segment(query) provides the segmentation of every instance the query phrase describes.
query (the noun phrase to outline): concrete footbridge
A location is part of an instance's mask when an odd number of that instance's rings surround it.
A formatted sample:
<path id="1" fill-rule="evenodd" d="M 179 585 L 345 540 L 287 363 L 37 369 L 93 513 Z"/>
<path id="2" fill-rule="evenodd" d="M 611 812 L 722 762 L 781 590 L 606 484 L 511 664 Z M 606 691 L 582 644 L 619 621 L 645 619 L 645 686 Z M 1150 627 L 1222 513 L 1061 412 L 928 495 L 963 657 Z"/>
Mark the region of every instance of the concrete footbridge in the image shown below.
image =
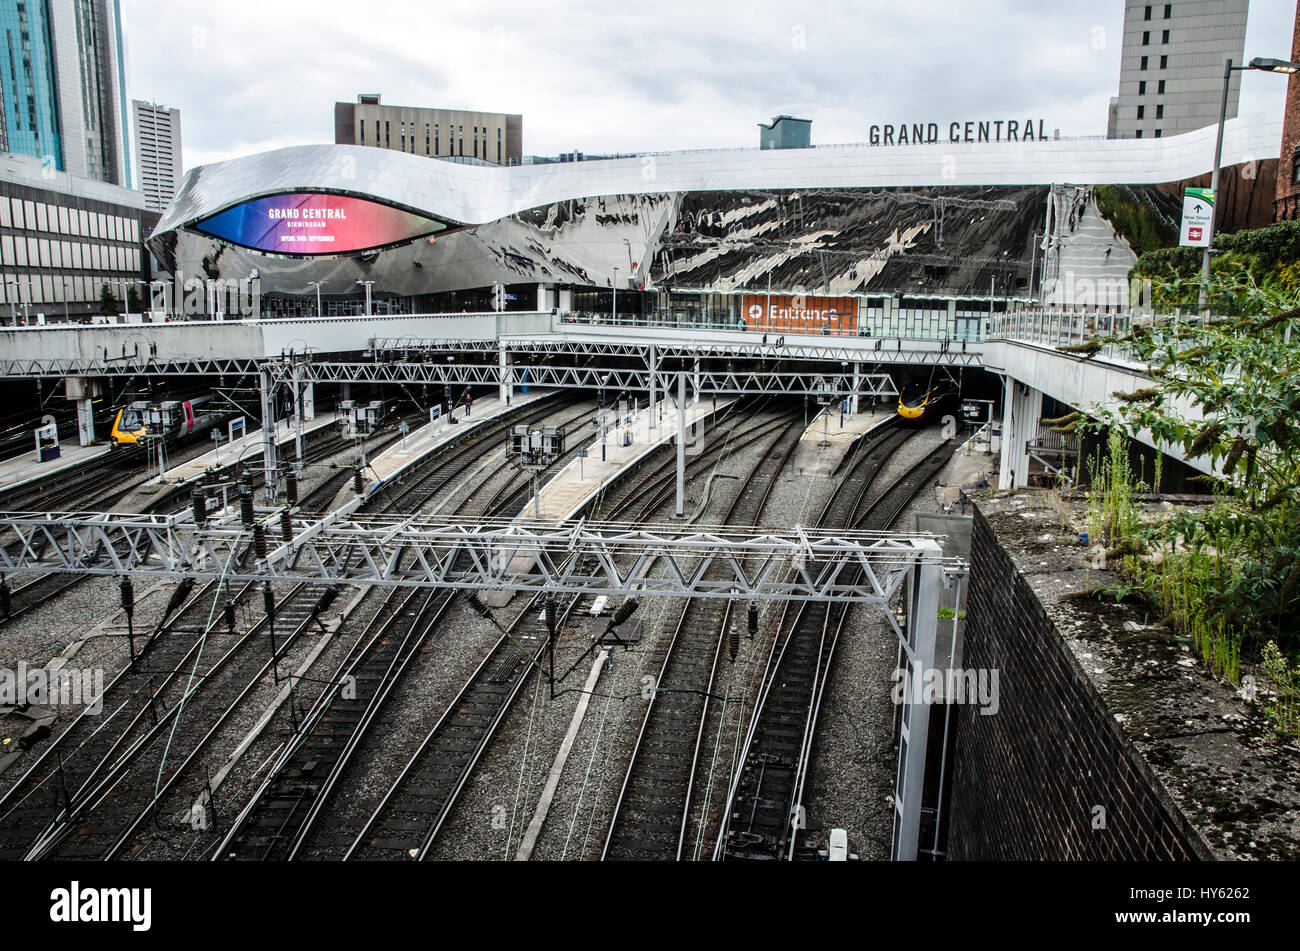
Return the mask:
<path id="1" fill-rule="evenodd" d="M 1145 368 L 1111 347 L 1089 356 L 1065 349 L 1092 337 L 1125 330 L 1134 318 L 1118 315 L 1023 311 L 991 316 L 966 337 L 937 339 L 875 336 L 832 326 L 815 333 L 662 323 L 587 323 L 556 309 L 548 312 L 476 313 L 298 319 L 135 322 L 0 329 L 0 377 L 73 379 L 68 398 L 86 400 L 102 378 L 183 376 L 233 378 L 255 374 L 264 388 L 361 383 L 497 387 L 503 400 L 521 386 L 648 391 L 651 400 L 684 373 L 693 392 L 732 396 L 759 393 L 893 400 L 898 394 L 895 377 L 905 372 L 986 370 L 1003 379 L 999 413 L 1003 430 L 1002 485 L 1027 485 L 1030 441 L 1039 430 L 1044 396 L 1083 410 L 1151 384 Z M 1193 468 L 1209 473 L 1203 462 L 1192 462 Z M 1179 459 L 1178 448 L 1159 447 Z"/>

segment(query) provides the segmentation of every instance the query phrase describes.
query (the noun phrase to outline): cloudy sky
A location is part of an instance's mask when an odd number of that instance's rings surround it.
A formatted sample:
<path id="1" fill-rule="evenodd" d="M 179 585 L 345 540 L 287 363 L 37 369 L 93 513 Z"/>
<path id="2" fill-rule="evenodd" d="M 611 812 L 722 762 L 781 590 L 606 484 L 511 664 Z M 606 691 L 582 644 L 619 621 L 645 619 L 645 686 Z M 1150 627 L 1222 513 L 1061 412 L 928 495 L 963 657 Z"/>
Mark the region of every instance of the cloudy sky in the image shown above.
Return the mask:
<path id="1" fill-rule="evenodd" d="M 1117 92 L 1123 0 L 872 0 L 789 3 L 664 0 L 655 3 L 537 0 L 454 4 L 432 0 L 226 0 L 219 4 L 172 0 L 122 0 L 128 44 L 128 95 L 181 108 L 186 166 L 288 145 L 333 141 L 333 102 L 379 91 L 385 103 L 520 113 L 524 118 L 524 152 L 534 154 L 757 146 L 757 123 L 783 113 L 812 118 L 814 144 L 863 141 L 871 123 L 1038 117 L 1064 134 L 1104 134 L 1108 99 Z M 1289 57 L 1296 0 L 1252 0 L 1245 56 Z M 1240 112 L 1281 111 L 1286 80 L 1273 74 L 1245 73 Z"/>

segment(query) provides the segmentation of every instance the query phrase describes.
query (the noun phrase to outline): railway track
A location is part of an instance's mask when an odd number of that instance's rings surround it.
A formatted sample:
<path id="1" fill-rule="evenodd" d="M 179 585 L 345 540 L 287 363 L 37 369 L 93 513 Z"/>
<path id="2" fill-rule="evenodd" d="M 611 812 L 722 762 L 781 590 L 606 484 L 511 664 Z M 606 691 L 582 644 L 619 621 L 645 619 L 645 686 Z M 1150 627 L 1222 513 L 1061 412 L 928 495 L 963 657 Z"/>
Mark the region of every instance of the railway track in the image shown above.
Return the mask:
<path id="1" fill-rule="evenodd" d="M 362 740 L 374 726 L 382 707 L 405 673 L 411 660 L 435 632 L 456 598 L 454 590 L 392 591 L 327 689 L 309 711 L 295 741 L 280 755 L 267 779 L 215 850 L 214 858 L 245 860 L 292 859 L 299 857 L 335 789 L 344 776 Z M 383 503 L 390 509 L 420 507 L 494 447 L 489 438 L 499 430 L 494 427 L 443 460 Z M 522 490 L 519 473 L 511 473 L 489 501 L 466 499 L 457 509 L 461 512 L 474 508 L 494 512 L 507 511 Z M 553 405 L 526 414 L 529 423 L 555 414 L 557 407 Z M 566 421 L 570 424 L 591 415 L 585 410 Z"/>
<path id="2" fill-rule="evenodd" d="M 726 630 L 733 617 L 733 604 L 715 599 L 691 599 L 681 613 L 655 681 L 657 689 L 651 694 L 615 806 L 602 854 L 602 860 L 631 859 L 664 860 L 681 859 L 703 730 Z M 792 419 L 767 449 L 741 487 L 724 518 L 724 523 L 756 525 L 769 495 L 804 431 L 801 425 Z M 709 570 L 721 578 L 721 568 Z"/>
<path id="3" fill-rule="evenodd" d="M 421 860 L 427 857 L 468 780 L 534 669 L 552 635 L 537 608 L 543 607 L 555 617 L 557 633 L 583 600 L 582 596 L 547 602 L 538 594 L 529 603 L 493 647 L 422 741 L 345 853 L 345 860 Z M 634 490 L 623 495 L 611 508 L 614 518 L 635 510 L 638 520 L 658 508 L 673 490 L 675 472 L 640 477 Z M 695 473 L 712 464 L 714 455 L 733 446 L 731 432 L 712 440 L 701 454 L 692 458 L 690 469 Z"/>
<path id="4" fill-rule="evenodd" d="M 767 662 L 714 857 L 728 859 L 789 859 L 815 857 L 816 850 L 801 843 L 797 833 L 804 825 L 803 798 L 820 705 L 829 678 L 838 640 L 850 613 L 850 606 L 825 602 L 804 602 L 788 607 L 778 631 L 786 629 L 785 638 L 777 637 Z M 863 467 L 869 467 L 854 490 L 846 490 L 854 479 L 846 480 L 826 508 L 821 524 L 846 524 L 860 531 L 886 531 L 923 487 L 930 485 L 956 449 L 955 440 L 946 440 L 883 489 L 872 493 L 883 457 L 875 459 L 870 451 L 853 470 L 855 480 Z"/>
<path id="5" fill-rule="evenodd" d="M 62 807 L 38 836 L 27 857 L 111 858 L 126 847 L 142 824 L 153 814 L 165 795 L 182 779 L 225 725 L 272 672 L 278 674 L 278 661 L 312 625 L 319 611 L 338 593 L 339 587 L 323 583 L 298 584 L 210 665 L 202 668 L 197 654 L 184 688 L 177 692 L 174 677 L 167 686 L 173 687 L 170 702 L 163 700 L 161 687 L 149 702 L 154 724 L 145 734 L 124 747 L 122 739 L 99 757 L 100 762 L 75 791 L 66 791 Z M 259 648 L 262 631 L 280 630 L 273 652 Z"/>
<path id="6" fill-rule="evenodd" d="M 87 486 L 100 484 L 105 474 L 97 470 L 90 476 L 73 480 L 70 484 L 61 481 L 59 487 L 35 498 L 41 511 L 74 510 L 90 510 L 111 505 L 152 472 L 140 468 L 145 456 L 144 451 L 135 447 L 120 447 L 108 455 L 127 462 L 118 464 L 118 468 L 132 473 L 126 481 L 120 482 L 107 489 L 89 490 Z M 34 577 L 0 595 L 0 627 L 32 613 L 82 582 L 85 577 L 58 573 L 48 573 Z M 346 448 L 351 442 L 333 434 L 323 435 L 324 430 L 309 434 L 309 443 L 305 445 L 304 460 L 307 465 L 315 464 Z M 399 437 L 394 426 L 375 447 L 381 449 Z M 189 458 L 208 451 L 203 445 L 186 447 Z M 10 499 L 2 499 L 0 507 L 16 511 L 22 507 L 9 504 Z M 8 587 L 8 579 L 0 579 L 0 585 Z M 180 503 L 173 511 L 181 510 L 186 503 Z M 174 458 L 173 465 L 182 460 Z"/>
<path id="7" fill-rule="evenodd" d="M 214 580 L 193 591 L 184 584 L 177 589 L 161 623 L 137 645 L 136 663 L 123 669 L 104 689 L 101 716 L 84 709 L 0 798 L 0 859 L 21 859 L 52 826 L 67 818 L 69 805 L 114 762 L 131 740 L 150 728 L 159 716 L 158 698 L 191 668 L 207 634 L 221 626 L 223 612 L 217 609 L 226 603 L 239 604 L 250 589 L 246 584 L 230 591 Z"/>
<path id="8" fill-rule="evenodd" d="M 141 825 L 155 814 L 159 803 L 198 759 L 229 720 L 268 677 L 276 679 L 301 637 L 316 626 L 318 615 L 338 593 L 338 587 L 324 582 L 298 583 L 269 613 L 264 613 L 228 648 L 220 643 L 221 633 L 211 631 L 208 636 L 217 642 L 218 656 L 206 665 L 200 656 L 168 698 L 157 697 L 158 721 L 72 797 L 60 820 L 43 834 L 27 857 L 32 859 L 55 858 L 109 861 L 121 852 Z"/>

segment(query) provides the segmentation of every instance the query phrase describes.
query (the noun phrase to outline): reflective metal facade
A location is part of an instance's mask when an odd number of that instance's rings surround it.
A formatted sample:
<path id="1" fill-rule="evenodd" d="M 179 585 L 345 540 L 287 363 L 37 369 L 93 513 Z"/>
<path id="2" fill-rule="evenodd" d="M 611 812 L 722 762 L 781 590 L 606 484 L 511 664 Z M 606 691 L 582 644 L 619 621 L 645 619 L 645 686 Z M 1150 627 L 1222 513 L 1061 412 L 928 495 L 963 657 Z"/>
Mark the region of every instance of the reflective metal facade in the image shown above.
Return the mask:
<path id="1" fill-rule="evenodd" d="M 326 294 L 356 293 L 356 281 L 374 281 L 374 293 L 409 296 L 501 284 L 627 290 L 672 288 L 721 293 L 762 292 L 770 278 L 774 288 L 820 294 L 1005 295 L 1024 283 L 1033 262 L 1032 235 L 1040 229 L 1048 184 L 1061 182 L 1137 184 L 1175 182 L 1210 170 L 1214 129 L 1158 140 L 1053 140 L 1023 143 L 941 143 L 888 148 L 860 145 L 789 150 L 743 149 L 653 154 L 614 160 L 505 167 L 460 164 L 380 149 L 327 145 L 288 148 L 191 169 L 150 241 L 163 264 L 193 276 L 244 278 L 257 271 L 265 293 L 314 294 L 317 281 Z M 288 258 L 254 252 L 196 233 L 196 223 L 244 202 L 275 194 L 312 191 L 355 196 L 462 227 L 458 232 L 350 256 Z M 1224 165 L 1277 155 L 1281 122 L 1257 117 L 1230 121 L 1224 143 Z"/>

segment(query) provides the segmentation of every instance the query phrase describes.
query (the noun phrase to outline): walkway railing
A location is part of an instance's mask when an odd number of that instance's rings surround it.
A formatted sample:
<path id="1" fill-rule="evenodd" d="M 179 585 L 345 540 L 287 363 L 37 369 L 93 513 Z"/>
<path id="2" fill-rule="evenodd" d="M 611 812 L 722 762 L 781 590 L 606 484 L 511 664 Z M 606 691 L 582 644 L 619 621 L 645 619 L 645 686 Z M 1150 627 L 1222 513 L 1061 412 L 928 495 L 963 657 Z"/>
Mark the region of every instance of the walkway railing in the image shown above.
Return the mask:
<path id="1" fill-rule="evenodd" d="M 1097 338 L 1116 338 L 1126 336 L 1136 327 L 1151 327 L 1156 342 L 1169 344 L 1180 351 L 1204 344 L 1205 339 L 1199 331 L 1206 321 L 1204 316 L 1177 313 L 1169 315 L 1101 313 L 1089 313 L 1026 310 L 993 317 L 988 339 L 1014 340 L 1057 348 L 1077 347 Z M 1138 363 L 1136 356 L 1130 347 L 1122 343 L 1105 343 L 1094 355 L 1119 362 Z"/>
<path id="2" fill-rule="evenodd" d="M 765 322 L 714 314 L 698 314 L 662 312 L 653 314 L 619 314 L 615 316 L 607 312 L 560 311 L 557 325 L 564 327 L 575 325 L 610 326 L 635 328 L 719 331 L 736 331 L 771 337 L 790 335 L 844 337 L 872 339 L 967 342 L 977 342 L 985 339 L 983 329 L 988 323 L 987 317 L 959 319 L 956 325 L 948 324 L 933 329 L 927 328 L 905 327 L 899 332 L 871 318 L 848 315 L 833 315 L 826 320 L 806 319 L 781 319 Z"/>

